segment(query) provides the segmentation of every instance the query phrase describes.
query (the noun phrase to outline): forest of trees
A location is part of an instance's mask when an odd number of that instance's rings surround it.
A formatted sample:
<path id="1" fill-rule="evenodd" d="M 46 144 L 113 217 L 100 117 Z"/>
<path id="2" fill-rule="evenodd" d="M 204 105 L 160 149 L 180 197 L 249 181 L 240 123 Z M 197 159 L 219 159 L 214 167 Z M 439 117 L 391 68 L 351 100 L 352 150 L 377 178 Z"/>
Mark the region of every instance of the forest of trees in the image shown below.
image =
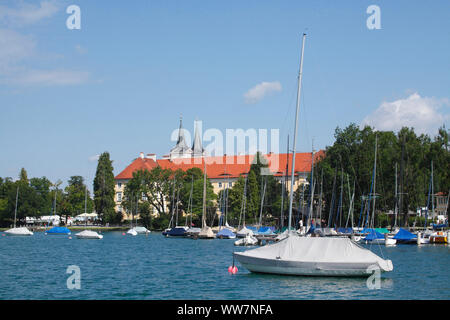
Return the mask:
<path id="1" fill-rule="evenodd" d="M 378 225 L 392 225 L 393 221 L 386 221 L 387 217 L 385 213 L 394 209 L 397 203 L 399 215 L 398 225 L 403 226 L 414 223 L 409 217 L 409 212 L 416 212 L 419 207 L 426 207 L 430 183 L 431 167 L 433 162 L 433 171 L 434 191 L 448 194 L 450 187 L 450 156 L 448 132 L 444 127 L 439 129 L 439 133 L 432 139 L 426 134 L 417 135 L 412 128 L 403 128 L 397 133 L 390 131 L 375 131 L 367 126 L 361 129 L 355 124 L 351 124 L 344 129 L 337 128 L 334 135 L 335 141 L 333 145 L 326 148 L 326 156 L 314 166 L 316 191 L 322 187 L 324 204 L 322 216 L 333 219 L 337 216 L 338 208 L 340 202 L 341 186 L 343 190 L 342 213 L 340 221 L 331 221 L 330 226 L 341 225 L 346 221 L 349 201 L 354 189 L 355 208 L 354 223 L 359 224 L 361 208 L 364 204 L 364 198 L 368 196 L 371 191 L 374 167 L 375 151 L 375 141 L 377 141 L 376 186 L 376 201 L 375 216 L 378 220 Z M 396 179 L 397 181 L 397 197 L 395 191 Z"/>
<path id="2" fill-rule="evenodd" d="M 61 181 L 53 183 L 45 177 L 28 179 L 26 170 L 22 168 L 19 175 L 19 179 L 15 181 L 11 178 L 0 178 L 0 226 L 7 227 L 14 224 L 14 214 L 16 206 L 16 195 L 17 197 L 17 218 L 18 224 L 22 224 L 26 217 L 36 217 L 52 215 L 56 214 L 62 217 L 62 223 L 65 224 L 67 216 L 73 216 L 85 212 L 85 195 L 87 190 L 87 197 L 86 206 L 88 212 L 92 212 L 94 206 L 88 190 L 86 188 L 83 177 L 79 176 L 71 176 L 65 189 L 60 189 Z"/>
<path id="3" fill-rule="evenodd" d="M 40 178 L 29 178 L 26 170 L 22 168 L 16 181 L 10 177 L 4 178 L 0 178 L 0 227 L 8 227 L 14 224 L 14 213 L 16 209 L 16 196 L 17 198 L 17 224 L 22 226 L 25 222 L 25 217 L 38 217 L 58 214 L 61 218 L 61 224 L 66 224 L 68 216 L 75 216 L 86 211 L 89 213 L 95 210 L 101 213 L 101 220 L 105 223 L 112 221 L 116 222 L 121 220 L 120 214 L 117 214 L 114 210 L 114 180 L 112 163 L 109 159 L 109 154 L 106 152 L 100 155 L 97 170 L 96 177 L 94 181 L 94 198 L 93 200 L 82 176 L 71 176 L 67 182 L 66 187 L 61 188 L 62 181 L 51 182 L 48 178 L 44 177 Z"/>

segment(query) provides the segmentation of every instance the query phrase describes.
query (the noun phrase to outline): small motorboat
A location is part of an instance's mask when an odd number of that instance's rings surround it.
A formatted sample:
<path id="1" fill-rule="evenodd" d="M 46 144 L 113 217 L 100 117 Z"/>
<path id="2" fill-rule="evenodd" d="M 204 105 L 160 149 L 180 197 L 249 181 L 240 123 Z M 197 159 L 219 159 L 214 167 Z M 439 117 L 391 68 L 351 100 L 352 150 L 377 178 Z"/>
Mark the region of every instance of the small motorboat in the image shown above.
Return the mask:
<path id="1" fill-rule="evenodd" d="M 127 231 L 127 235 L 137 236 L 138 233 L 137 232 L 135 229 L 136 228 L 132 228 Z"/>
<path id="2" fill-rule="evenodd" d="M 246 237 L 238 240 L 234 242 L 234 245 L 237 246 L 253 246 L 258 244 L 258 240 L 252 235 L 247 235 Z"/>
<path id="3" fill-rule="evenodd" d="M 32 232 L 25 227 L 14 227 L 3 232 L 7 235 L 12 236 L 29 236 L 33 235 L 33 232 Z"/>
<path id="4" fill-rule="evenodd" d="M 150 230 L 146 229 L 145 227 L 137 226 L 133 229 L 139 234 L 145 234 L 150 233 Z"/>
<path id="5" fill-rule="evenodd" d="M 181 226 L 176 226 L 167 232 L 166 236 L 173 237 L 182 237 L 186 236 L 186 232 L 188 228 L 189 227 Z"/>
<path id="6" fill-rule="evenodd" d="M 54 227 L 45 232 L 46 235 L 70 235 L 71 233 L 71 232 L 68 228 L 64 227 Z"/>
<path id="7" fill-rule="evenodd" d="M 236 234 L 231 231 L 231 230 L 227 228 L 223 228 L 216 234 L 216 238 L 223 239 L 234 239 L 236 238 Z"/>
<path id="8" fill-rule="evenodd" d="M 236 234 L 236 236 L 240 238 L 244 238 L 249 235 L 252 236 L 254 235 L 254 232 L 245 226 L 243 226 L 243 228 L 239 230 Z"/>
<path id="9" fill-rule="evenodd" d="M 89 230 L 85 230 L 79 233 L 75 234 L 77 238 L 82 239 L 102 239 L 103 237 L 103 235 L 101 235 L 94 231 Z"/>

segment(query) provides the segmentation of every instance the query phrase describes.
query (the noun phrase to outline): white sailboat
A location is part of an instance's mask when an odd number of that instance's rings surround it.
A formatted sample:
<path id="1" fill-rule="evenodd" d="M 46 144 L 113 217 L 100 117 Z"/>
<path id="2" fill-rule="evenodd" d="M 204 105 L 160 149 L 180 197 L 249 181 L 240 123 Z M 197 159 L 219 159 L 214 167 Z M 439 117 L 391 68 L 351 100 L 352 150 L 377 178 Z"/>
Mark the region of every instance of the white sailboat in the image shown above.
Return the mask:
<path id="1" fill-rule="evenodd" d="M 15 210 L 14 221 L 14 227 L 5 231 L 4 233 L 7 235 L 12 236 L 29 236 L 33 235 L 33 232 L 32 232 L 25 227 L 16 227 L 17 208 L 18 200 L 19 187 L 17 187 L 16 198 Z"/>
<path id="2" fill-rule="evenodd" d="M 79 239 L 102 239 L 103 237 L 104 236 L 92 230 L 88 230 L 86 229 L 83 231 L 75 234 L 75 236 Z M 87 212 L 87 187 L 85 187 L 85 212 Z M 86 219 L 86 223 L 87 225 L 87 221 Z"/>
<path id="3" fill-rule="evenodd" d="M 286 238 L 272 244 L 242 252 L 235 252 L 234 257 L 247 269 L 252 272 L 257 272 L 286 275 L 346 276 L 369 276 L 368 268 L 376 266 L 381 271 L 393 271 L 393 266 L 391 260 L 384 260 L 369 250 L 361 247 L 348 238 L 316 237 L 300 237 L 291 231 L 292 209 L 294 186 L 294 165 L 292 165 L 288 228 L 289 232 Z M 295 164 L 295 154 L 298 117 L 301 90 L 304 47 L 306 34 L 303 34 L 301 57 L 298 81 L 297 104 L 296 113 L 292 163 Z"/>
<path id="4" fill-rule="evenodd" d="M 204 158 L 204 174 L 203 195 L 203 201 L 202 222 L 202 227 L 200 231 L 197 236 L 200 239 L 214 239 L 215 235 L 211 227 L 209 227 L 206 223 L 206 159 Z"/>

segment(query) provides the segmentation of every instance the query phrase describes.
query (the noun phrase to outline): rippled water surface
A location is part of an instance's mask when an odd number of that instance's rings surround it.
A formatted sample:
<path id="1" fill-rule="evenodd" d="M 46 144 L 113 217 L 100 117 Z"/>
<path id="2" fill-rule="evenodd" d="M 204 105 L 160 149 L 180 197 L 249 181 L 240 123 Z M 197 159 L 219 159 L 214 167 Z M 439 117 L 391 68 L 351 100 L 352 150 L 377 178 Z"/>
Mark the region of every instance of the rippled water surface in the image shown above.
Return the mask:
<path id="1" fill-rule="evenodd" d="M 450 299 L 450 245 L 440 245 L 419 246 L 413 245 L 398 245 L 394 247 L 368 247 L 374 252 L 393 261 L 394 271 L 382 275 L 381 289 L 369 290 L 364 278 L 301 277 L 252 274 L 236 263 L 240 271 L 235 275 L 228 274 L 227 269 L 232 263 L 232 252 L 248 249 L 233 246 L 234 240 L 196 240 L 181 238 L 166 238 L 159 234 L 133 236 L 123 236 L 121 232 L 106 232 L 102 240 L 84 240 L 62 236 L 47 236 L 38 231 L 32 237 L 16 237 L 0 236 L 0 299 L 202 299 L 279 299 L 284 300 L 297 299 Z M 81 290 L 67 289 L 67 279 L 71 276 L 66 271 L 69 265 L 77 265 L 81 271 Z"/>

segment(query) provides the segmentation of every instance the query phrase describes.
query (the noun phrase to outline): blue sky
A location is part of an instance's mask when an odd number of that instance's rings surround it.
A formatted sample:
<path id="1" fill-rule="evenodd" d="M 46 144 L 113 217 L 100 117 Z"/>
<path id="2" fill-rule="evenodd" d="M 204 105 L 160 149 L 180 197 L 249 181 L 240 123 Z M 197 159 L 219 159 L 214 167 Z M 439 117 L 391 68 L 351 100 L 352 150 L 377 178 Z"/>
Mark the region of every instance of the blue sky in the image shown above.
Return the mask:
<path id="1" fill-rule="evenodd" d="M 396 130 L 402 125 L 415 126 L 418 131 L 433 134 L 443 123 L 448 128 L 450 109 L 450 26 L 448 1 L 199 1 L 0 1 L 0 176 L 16 178 L 23 166 L 31 177 L 47 176 L 52 181 L 68 179 L 71 175 L 82 175 L 92 181 L 96 166 L 93 157 L 105 151 L 110 152 L 116 175 L 141 152 L 155 153 L 161 158 L 174 144 L 170 136 L 178 126 L 180 113 L 186 129 L 192 132 L 195 118 L 203 121 L 203 129 L 280 129 L 280 152 L 286 151 L 286 136 L 293 132 L 297 79 L 302 33 L 307 32 L 304 62 L 303 89 L 297 150 L 310 152 L 313 138 L 316 150 L 334 143 L 333 133 L 336 127 L 345 127 L 351 122 L 371 125 L 381 130 Z M 68 30 L 66 8 L 73 3 L 81 8 L 81 30 Z M 381 30 L 369 30 L 366 25 L 368 5 L 379 5 L 381 12 Z M 260 90 L 255 99 L 249 102 L 245 94 L 265 82 L 269 84 Z"/>

